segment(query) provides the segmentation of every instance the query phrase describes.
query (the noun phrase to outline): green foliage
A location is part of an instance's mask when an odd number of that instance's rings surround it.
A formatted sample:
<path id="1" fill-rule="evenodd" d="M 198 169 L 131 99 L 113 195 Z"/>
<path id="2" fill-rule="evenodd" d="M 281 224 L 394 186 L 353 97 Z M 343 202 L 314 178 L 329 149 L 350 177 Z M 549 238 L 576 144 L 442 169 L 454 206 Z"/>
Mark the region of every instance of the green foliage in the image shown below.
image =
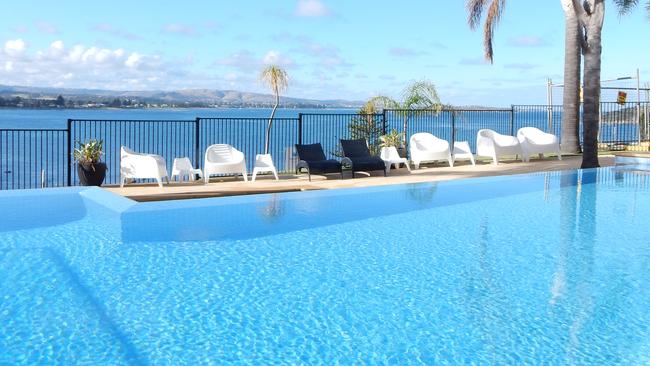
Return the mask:
<path id="1" fill-rule="evenodd" d="M 375 155 L 379 154 L 381 146 L 380 145 L 380 138 L 383 133 L 383 122 L 381 116 L 370 114 L 362 114 L 360 110 L 360 114 L 352 119 L 348 126 L 351 139 L 365 139 L 368 143 L 371 154 Z"/>
<path id="2" fill-rule="evenodd" d="M 74 157 L 77 162 L 84 164 L 92 164 L 100 162 L 101 157 L 103 154 L 103 140 L 96 140 L 92 139 L 85 143 L 77 142 L 78 146 L 74 151 Z"/>
<path id="3" fill-rule="evenodd" d="M 442 107 L 438 93 L 434 84 L 426 79 L 421 79 L 423 80 L 416 81 L 407 86 L 403 93 L 402 109 L 415 110 L 434 110 L 438 113 Z"/>
<path id="4" fill-rule="evenodd" d="M 430 81 L 426 79 L 423 79 L 410 83 L 402 92 L 403 101 L 401 103 L 387 96 L 380 95 L 370 98 L 361 109 L 359 113 L 368 114 L 380 113 L 386 109 L 393 109 L 397 115 L 403 116 L 403 130 L 401 134 L 403 141 L 400 146 L 406 146 L 406 135 L 409 118 L 414 110 L 431 110 L 438 114 L 442 109 L 442 104 L 434 84 Z M 352 128 L 359 129 L 358 123 L 363 121 L 356 121 L 356 123 L 350 125 L 350 131 L 352 134 Z M 366 126 L 366 130 L 370 130 L 371 126 Z M 369 142 L 374 140 L 367 139 Z M 381 146 L 377 143 L 377 147 Z"/>
<path id="5" fill-rule="evenodd" d="M 404 135 L 403 132 L 398 132 L 397 130 L 393 129 L 390 133 L 380 136 L 380 147 L 394 147 L 398 148 L 403 146 Z"/>

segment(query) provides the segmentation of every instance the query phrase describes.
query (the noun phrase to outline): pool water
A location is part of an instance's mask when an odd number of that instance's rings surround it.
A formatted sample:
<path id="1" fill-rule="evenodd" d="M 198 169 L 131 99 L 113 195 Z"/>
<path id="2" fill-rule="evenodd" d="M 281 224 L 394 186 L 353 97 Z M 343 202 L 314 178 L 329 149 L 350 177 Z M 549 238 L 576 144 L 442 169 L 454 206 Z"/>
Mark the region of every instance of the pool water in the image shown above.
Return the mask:
<path id="1" fill-rule="evenodd" d="M 621 364 L 650 364 L 650 176 L 632 169 L 606 168 L 597 170 L 573 171 L 378 188 L 135 204 L 98 190 L 54 190 L 62 215 L 57 221 L 49 211 L 51 199 L 31 200 L 26 198 L 43 193 L 36 191 L 0 195 L 0 207 L 16 214 L 0 227 L 0 364 L 319 364 Z M 29 223 L 30 212 L 41 217 Z"/>

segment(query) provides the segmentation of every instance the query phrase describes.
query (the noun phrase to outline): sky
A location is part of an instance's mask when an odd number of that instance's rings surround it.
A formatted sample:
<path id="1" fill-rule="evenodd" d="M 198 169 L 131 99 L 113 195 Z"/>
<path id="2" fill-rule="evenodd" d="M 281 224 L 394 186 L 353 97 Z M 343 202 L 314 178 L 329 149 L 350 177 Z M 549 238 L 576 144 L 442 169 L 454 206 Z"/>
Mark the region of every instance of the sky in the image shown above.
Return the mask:
<path id="1" fill-rule="evenodd" d="M 464 1 L 405 0 L 401 2 L 350 0 L 149 1 L 49 1 L 23 0 L 3 3 L 0 17 L 0 84 L 10 85 L 123 90 L 168 90 L 194 88 L 227 89 L 256 92 L 268 92 L 257 76 L 265 65 L 278 64 L 287 70 L 291 82 L 285 95 L 302 98 L 363 100 L 378 94 L 399 98 L 405 85 L 415 80 L 428 79 L 436 85 L 443 102 L 458 105 L 506 106 L 512 104 L 546 104 L 546 78 L 562 83 L 564 44 L 564 15 L 559 1 L 509 1 L 496 35 L 494 65 L 487 64 L 483 58 L 482 33 L 468 29 Z M 650 80 L 650 49 L 647 45 L 650 21 L 642 8 L 621 18 L 610 0 L 603 32 L 603 80 L 631 75 L 640 67 L 641 80 Z M 556 102 L 561 102 L 561 90 L 556 90 Z"/>

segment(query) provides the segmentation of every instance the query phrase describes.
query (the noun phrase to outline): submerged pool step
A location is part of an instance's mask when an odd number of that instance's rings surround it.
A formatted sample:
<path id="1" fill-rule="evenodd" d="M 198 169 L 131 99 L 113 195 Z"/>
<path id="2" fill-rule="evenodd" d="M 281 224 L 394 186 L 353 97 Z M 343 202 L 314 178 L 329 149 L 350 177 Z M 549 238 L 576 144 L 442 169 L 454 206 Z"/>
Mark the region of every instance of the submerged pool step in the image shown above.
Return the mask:
<path id="1" fill-rule="evenodd" d="M 100 364 L 117 360 L 123 364 L 138 363 L 141 359 L 136 350 L 107 313 L 103 305 L 69 265 L 61 254 L 51 248 L 31 248 L 27 249 L 5 249 L 0 256 L 0 295 L 3 310 L 0 314 L 0 350 L 0 364 L 40 364 L 48 360 L 56 360 L 63 364 L 93 363 Z"/>

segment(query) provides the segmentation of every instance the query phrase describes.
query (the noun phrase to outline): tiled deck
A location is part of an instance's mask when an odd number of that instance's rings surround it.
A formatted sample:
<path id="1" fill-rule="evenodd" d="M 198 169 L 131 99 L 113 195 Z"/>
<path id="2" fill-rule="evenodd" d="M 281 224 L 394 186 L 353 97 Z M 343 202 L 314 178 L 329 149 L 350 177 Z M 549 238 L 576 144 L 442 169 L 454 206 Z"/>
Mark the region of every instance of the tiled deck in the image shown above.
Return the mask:
<path id="1" fill-rule="evenodd" d="M 345 188 L 438 181 L 490 176 L 519 174 L 542 171 L 553 171 L 579 168 L 581 163 L 581 156 L 565 156 L 561 162 L 554 158 L 540 159 L 533 159 L 528 163 L 506 161 L 496 166 L 486 161 L 479 161 L 475 167 L 461 160 L 453 169 L 443 164 L 429 165 L 410 173 L 404 168 L 396 170 L 392 169 L 388 177 L 384 177 L 381 172 L 375 172 L 369 177 L 358 172 L 356 179 L 350 179 L 350 172 L 344 173 L 345 179 L 341 180 L 339 174 L 333 174 L 327 177 L 321 176 L 312 176 L 312 182 L 308 181 L 306 174 L 298 176 L 294 175 L 282 175 L 279 181 L 273 180 L 271 176 L 258 176 L 257 182 L 245 182 L 240 178 L 213 179 L 211 183 L 206 185 L 201 182 L 197 183 L 172 183 L 161 188 L 155 185 L 132 185 L 121 188 L 113 186 L 105 187 L 110 191 L 138 201 L 148 201 L 211 197 L 310 190 Z M 600 166 L 609 166 L 614 164 L 614 156 L 600 156 Z"/>

